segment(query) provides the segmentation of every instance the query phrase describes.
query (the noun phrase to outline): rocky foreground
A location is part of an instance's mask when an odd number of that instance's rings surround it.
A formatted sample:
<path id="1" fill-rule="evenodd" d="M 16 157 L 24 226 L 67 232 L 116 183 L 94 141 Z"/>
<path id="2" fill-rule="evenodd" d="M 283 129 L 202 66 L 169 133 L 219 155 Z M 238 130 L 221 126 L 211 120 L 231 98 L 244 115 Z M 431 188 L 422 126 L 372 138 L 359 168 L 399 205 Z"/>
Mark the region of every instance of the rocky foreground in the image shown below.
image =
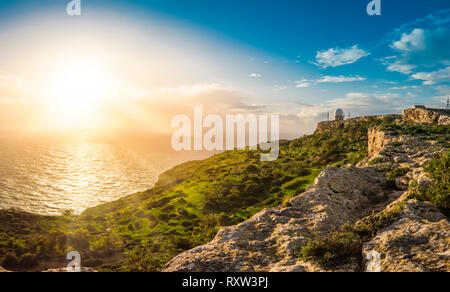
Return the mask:
<path id="1" fill-rule="evenodd" d="M 400 135 L 375 127 L 369 130 L 369 157 L 356 166 L 326 168 L 316 180 L 315 184 L 283 206 L 263 210 L 248 220 L 236 226 L 222 228 L 213 241 L 179 255 L 166 265 L 164 272 L 300 272 L 323 271 L 381 271 L 385 272 L 410 271 L 450 271 L 450 225 L 447 217 L 430 203 L 409 199 L 409 186 L 413 181 L 424 187 L 431 182 L 423 166 L 444 149 L 440 144 L 425 137 L 418 136 Z M 316 263 L 302 260 L 298 254 L 299 250 L 319 233 L 332 232 L 344 224 L 357 222 L 374 213 L 387 212 L 401 204 L 403 205 L 400 216 L 363 245 L 359 257 L 353 257 L 345 264 L 332 267 L 325 267 Z M 433 112 L 428 114 L 421 109 L 419 114 L 416 110 L 404 112 L 404 118 L 410 121 L 430 123 L 436 122 L 447 124 L 447 119 Z M 386 187 L 386 175 L 378 169 L 389 166 L 404 170 L 400 176 L 395 178 L 395 186 L 391 188 Z"/>

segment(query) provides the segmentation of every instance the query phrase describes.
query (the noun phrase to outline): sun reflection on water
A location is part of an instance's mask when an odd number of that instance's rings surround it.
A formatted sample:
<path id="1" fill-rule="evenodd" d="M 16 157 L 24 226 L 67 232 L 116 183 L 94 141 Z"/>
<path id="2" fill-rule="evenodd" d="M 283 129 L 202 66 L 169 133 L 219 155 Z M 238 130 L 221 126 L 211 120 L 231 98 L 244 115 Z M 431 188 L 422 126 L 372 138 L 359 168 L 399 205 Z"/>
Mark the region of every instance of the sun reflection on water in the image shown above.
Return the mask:
<path id="1" fill-rule="evenodd" d="M 144 151 L 140 151 L 115 143 L 99 140 L 87 135 L 77 135 L 62 139 L 30 139 L 0 140 L 0 209 L 15 208 L 30 212 L 51 215 L 60 214 L 65 210 L 71 210 L 75 213 L 80 213 L 87 208 L 106 202 L 118 199 L 126 195 L 151 188 L 161 172 L 175 165 L 181 161 L 168 154 L 164 155 L 148 148 Z"/>

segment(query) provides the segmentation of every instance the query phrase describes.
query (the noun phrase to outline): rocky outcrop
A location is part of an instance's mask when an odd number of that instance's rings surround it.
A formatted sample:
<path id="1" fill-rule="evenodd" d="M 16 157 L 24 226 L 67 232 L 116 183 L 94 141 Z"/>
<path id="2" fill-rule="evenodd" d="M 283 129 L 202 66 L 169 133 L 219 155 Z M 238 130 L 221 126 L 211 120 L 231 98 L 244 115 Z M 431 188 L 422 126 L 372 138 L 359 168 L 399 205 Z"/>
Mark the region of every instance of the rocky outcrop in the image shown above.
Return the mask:
<path id="1" fill-rule="evenodd" d="M 368 149 L 369 157 L 374 157 L 378 155 L 385 147 L 387 143 L 392 141 L 393 135 L 390 133 L 384 131 L 380 131 L 379 127 L 373 127 L 369 129 L 368 134 L 368 138 L 369 144 Z"/>
<path id="2" fill-rule="evenodd" d="M 299 260 L 297 254 L 301 247 L 314 238 L 316 233 L 331 231 L 348 222 L 355 222 L 375 212 L 387 210 L 408 198 L 408 186 L 414 178 L 421 184 L 429 183 L 429 179 L 422 167 L 442 149 L 439 144 L 424 137 L 401 136 L 391 132 L 381 131 L 378 126 L 369 130 L 369 157 L 356 166 L 349 166 L 342 168 L 330 167 L 325 169 L 316 180 L 315 185 L 308 188 L 305 192 L 290 200 L 288 205 L 263 210 L 248 220 L 236 226 L 222 228 L 212 242 L 179 255 L 166 265 L 164 271 L 191 272 L 239 272 L 246 271 L 265 272 L 269 271 L 282 272 L 327 271 L 322 266 Z M 375 238 L 365 243 L 362 251 L 363 263 L 353 259 L 346 265 L 333 268 L 332 271 L 360 271 L 360 269 L 386 271 L 449 271 L 450 230 L 448 221 L 441 212 L 428 203 L 409 200 L 403 209 L 401 218 L 386 228 L 379 231 Z M 378 171 L 379 167 L 400 168 L 405 169 L 401 176 L 396 178 L 396 186 L 403 191 L 390 191 L 386 187 L 385 173 Z M 371 204 L 370 198 L 384 198 L 383 203 Z"/>
<path id="3" fill-rule="evenodd" d="M 378 127 L 372 127 L 369 131 L 368 135 L 369 139 L 369 156 L 357 165 L 360 167 L 366 167 L 370 165 L 381 167 L 385 166 L 405 169 L 408 171 L 403 176 L 396 178 L 396 184 L 398 188 L 406 190 L 412 180 L 416 180 L 423 184 L 429 182 L 429 178 L 422 168 L 425 164 L 436 156 L 444 148 L 435 141 L 428 140 L 426 136 L 402 136 L 389 131 L 383 131 Z"/>
<path id="4" fill-rule="evenodd" d="M 411 109 L 405 109 L 402 114 L 404 119 L 417 123 L 435 124 L 442 125 L 450 125 L 450 110 L 442 110 L 422 108 L 413 108 Z"/>
<path id="5" fill-rule="evenodd" d="M 401 219 L 379 232 L 373 240 L 364 244 L 363 251 L 363 266 L 366 271 L 372 271 L 375 265 L 380 272 L 431 271 L 450 271 L 450 226 L 447 218 L 431 204 L 414 200 L 409 200 L 403 210 Z M 437 154 L 442 151 L 442 147 L 434 141 L 427 140 L 426 136 L 400 136 L 390 132 L 381 131 L 377 126 L 369 130 L 369 151 L 371 155 L 364 161 L 359 166 L 371 165 L 374 161 L 379 166 L 394 166 L 398 168 L 403 168 L 409 170 L 402 176 L 395 179 L 397 187 L 406 190 L 412 180 L 417 180 L 420 185 L 430 184 L 430 179 L 422 167 Z M 377 260 L 375 255 L 380 256 Z"/>
<path id="6" fill-rule="evenodd" d="M 11 272 L 7 270 L 0 266 L 0 273 L 7 272 Z"/>
<path id="7" fill-rule="evenodd" d="M 193 249 L 176 257 L 166 266 L 165 271 L 201 272 L 278 271 L 321 271 L 323 268 L 298 260 L 297 253 L 300 247 L 313 238 L 315 232 L 330 230 L 348 222 L 354 222 L 368 215 L 371 206 L 368 197 L 369 192 L 378 196 L 383 197 L 387 195 L 381 186 L 385 181 L 384 175 L 373 168 L 358 168 L 354 167 L 344 168 L 329 167 L 323 171 L 317 179 L 315 185 L 308 188 L 306 192 L 290 200 L 288 207 L 281 207 L 266 209 L 255 215 L 251 219 L 236 226 L 222 228 L 213 241 L 205 245 Z M 339 268 L 343 270 L 354 271 L 360 267 L 357 263 Z"/>
<path id="8" fill-rule="evenodd" d="M 375 253 L 379 255 L 377 266 L 380 272 L 439 272 L 450 271 L 450 223 L 442 213 L 429 203 L 410 200 L 403 209 L 401 219 L 378 233 L 374 239 L 364 244 L 363 249 L 363 254 L 367 255 Z M 365 269 L 367 270 L 373 267 L 374 261 L 373 257 L 365 257 Z"/>

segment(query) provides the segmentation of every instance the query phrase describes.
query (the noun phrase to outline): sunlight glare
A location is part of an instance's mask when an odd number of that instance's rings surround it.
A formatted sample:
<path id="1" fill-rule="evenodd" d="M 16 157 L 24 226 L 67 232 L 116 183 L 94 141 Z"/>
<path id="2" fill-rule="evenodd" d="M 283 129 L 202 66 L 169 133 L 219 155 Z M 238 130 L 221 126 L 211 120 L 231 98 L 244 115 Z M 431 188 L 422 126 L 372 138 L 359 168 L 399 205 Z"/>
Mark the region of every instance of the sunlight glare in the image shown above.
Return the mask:
<path id="1" fill-rule="evenodd" d="M 50 106 L 53 110 L 53 114 L 56 121 L 62 127 L 82 127 L 91 126 L 102 103 L 112 94 L 114 82 L 108 75 L 107 72 L 102 65 L 94 61 L 87 61 L 81 58 L 75 61 L 65 62 L 61 62 L 50 75 L 50 89 L 49 98 Z"/>

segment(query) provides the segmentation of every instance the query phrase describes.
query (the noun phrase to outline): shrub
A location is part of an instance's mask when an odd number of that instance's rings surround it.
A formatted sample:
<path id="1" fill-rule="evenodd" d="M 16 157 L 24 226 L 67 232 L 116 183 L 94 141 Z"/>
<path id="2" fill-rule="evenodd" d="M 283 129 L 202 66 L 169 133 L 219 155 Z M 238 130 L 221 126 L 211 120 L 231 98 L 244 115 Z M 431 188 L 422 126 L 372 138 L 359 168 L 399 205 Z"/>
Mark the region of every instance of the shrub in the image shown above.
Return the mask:
<path id="1" fill-rule="evenodd" d="M 293 180 L 292 180 L 288 182 L 283 185 L 283 188 L 293 190 L 297 189 L 304 184 L 305 184 L 306 181 L 304 179 L 298 178 Z"/>
<path id="2" fill-rule="evenodd" d="M 299 256 L 301 260 L 317 263 L 326 267 L 333 267 L 338 265 L 347 263 L 350 258 L 361 256 L 361 250 L 363 243 L 368 241 L 375 236 L 378 231 L 388 226 L 398 220 L 406 202 L 400 202 L 389 211 L 385 211 L 380 213 L 369 216 L 353 224 L 345 224 L 338 231 L 317 234 L 317 239 L 309 242 L 300 249 Z"/>
<path id="3" fill-rule="evenodd" d="M 120 250 L 122 245 L 122 241 L 120 239 L 116 234 L 112 233 L 108 233 L 99 236 L 92 240 L 90 244 L 92 252 L 99 256 L 109 256 Z"/>
<path id="4" fill-rule="evenodd" d="M 396 179 L 405 175 L 409 172 L 410 169 L 408 168 L 396 168 L 386 174 L 386 179 L 389 181 L 395 181 Z"/>
<path id="5" fill-rule="evenodd" d="M 85 250 L 89 249 L 90 243 L 90 235 L 87 229 L 79 229 L 74 232 L 74 233 L 70 238 L 72 242 L 71 242 L 73 246 L 77 249 L 81 250 Z"/>
<path id="6" fill-rule="evenodd" d="M 168 244 L 162 248 L 156 246 L 150 243 L 143 247 L 135 247 L 130 250 L 125 252 L 126 258 L 121 267 L 121 271 L 132 272 L 157 272 L 161 271 L 164 265 L 169 261 L 177 254 L 177 250 L 173 247 Z"/>
<path id="7" fill-rule="evenodd" d="M 210 214 L 205 216 L 199 224 L 199 225 L 194 227 L 193 234 L 193 238 L 199 242 L 200 244 L 205 243 L 212 240 L 216 234 L 219 228 L 220 224 L 220 216 L 215 214 Z"/>
<path id="8" fill-rule="evenodd" d="M 278 186 L 276 186 L 272 187 L 269 191 L 269 193 L 278 193 L 282 191 L 282 188 Z"/>
<path id="9" fill-rule="evenodd" d="M 2 262 L 2 266 L 8 269 L 10 269 L 18 267 L 19 263 L 19 261 L 17 257 L 14 253 L 7 253 Z"/>
<path id="10" fill-rule="evenodd" d="M 37 256 L 29 253 L 22 255 L 20 259 L 19 258 L 19 263 L 18 267 L 23 268 L 30 268 L 35 267 L 38 263 L 38 261 Z"/>
<path id="11" fill-rule="evenodd" d="M 362 241 L 355 233 L 351 232 L 333 232 L 335 233 L 319 235 L 319 239 L 309 242 L 301 248 L 300 255 L 301 260 L 311 261 L 327 267 L 336 266 L 343 263 L 350 257 L 357 257 L 361 251 Z"/>
<path id="12" fill-rule="evenodd" d="M 425 170 L 430 176 L 433 182 L 428 188 L 424 189 L 416 186 L 412 193 L 411 197 L 424 201 L 429 201 L 435 204 L 439 208 L 448 216 L 450 215 L 450 151 L 441 155 L 437 156 L 425 166 Z"/>

